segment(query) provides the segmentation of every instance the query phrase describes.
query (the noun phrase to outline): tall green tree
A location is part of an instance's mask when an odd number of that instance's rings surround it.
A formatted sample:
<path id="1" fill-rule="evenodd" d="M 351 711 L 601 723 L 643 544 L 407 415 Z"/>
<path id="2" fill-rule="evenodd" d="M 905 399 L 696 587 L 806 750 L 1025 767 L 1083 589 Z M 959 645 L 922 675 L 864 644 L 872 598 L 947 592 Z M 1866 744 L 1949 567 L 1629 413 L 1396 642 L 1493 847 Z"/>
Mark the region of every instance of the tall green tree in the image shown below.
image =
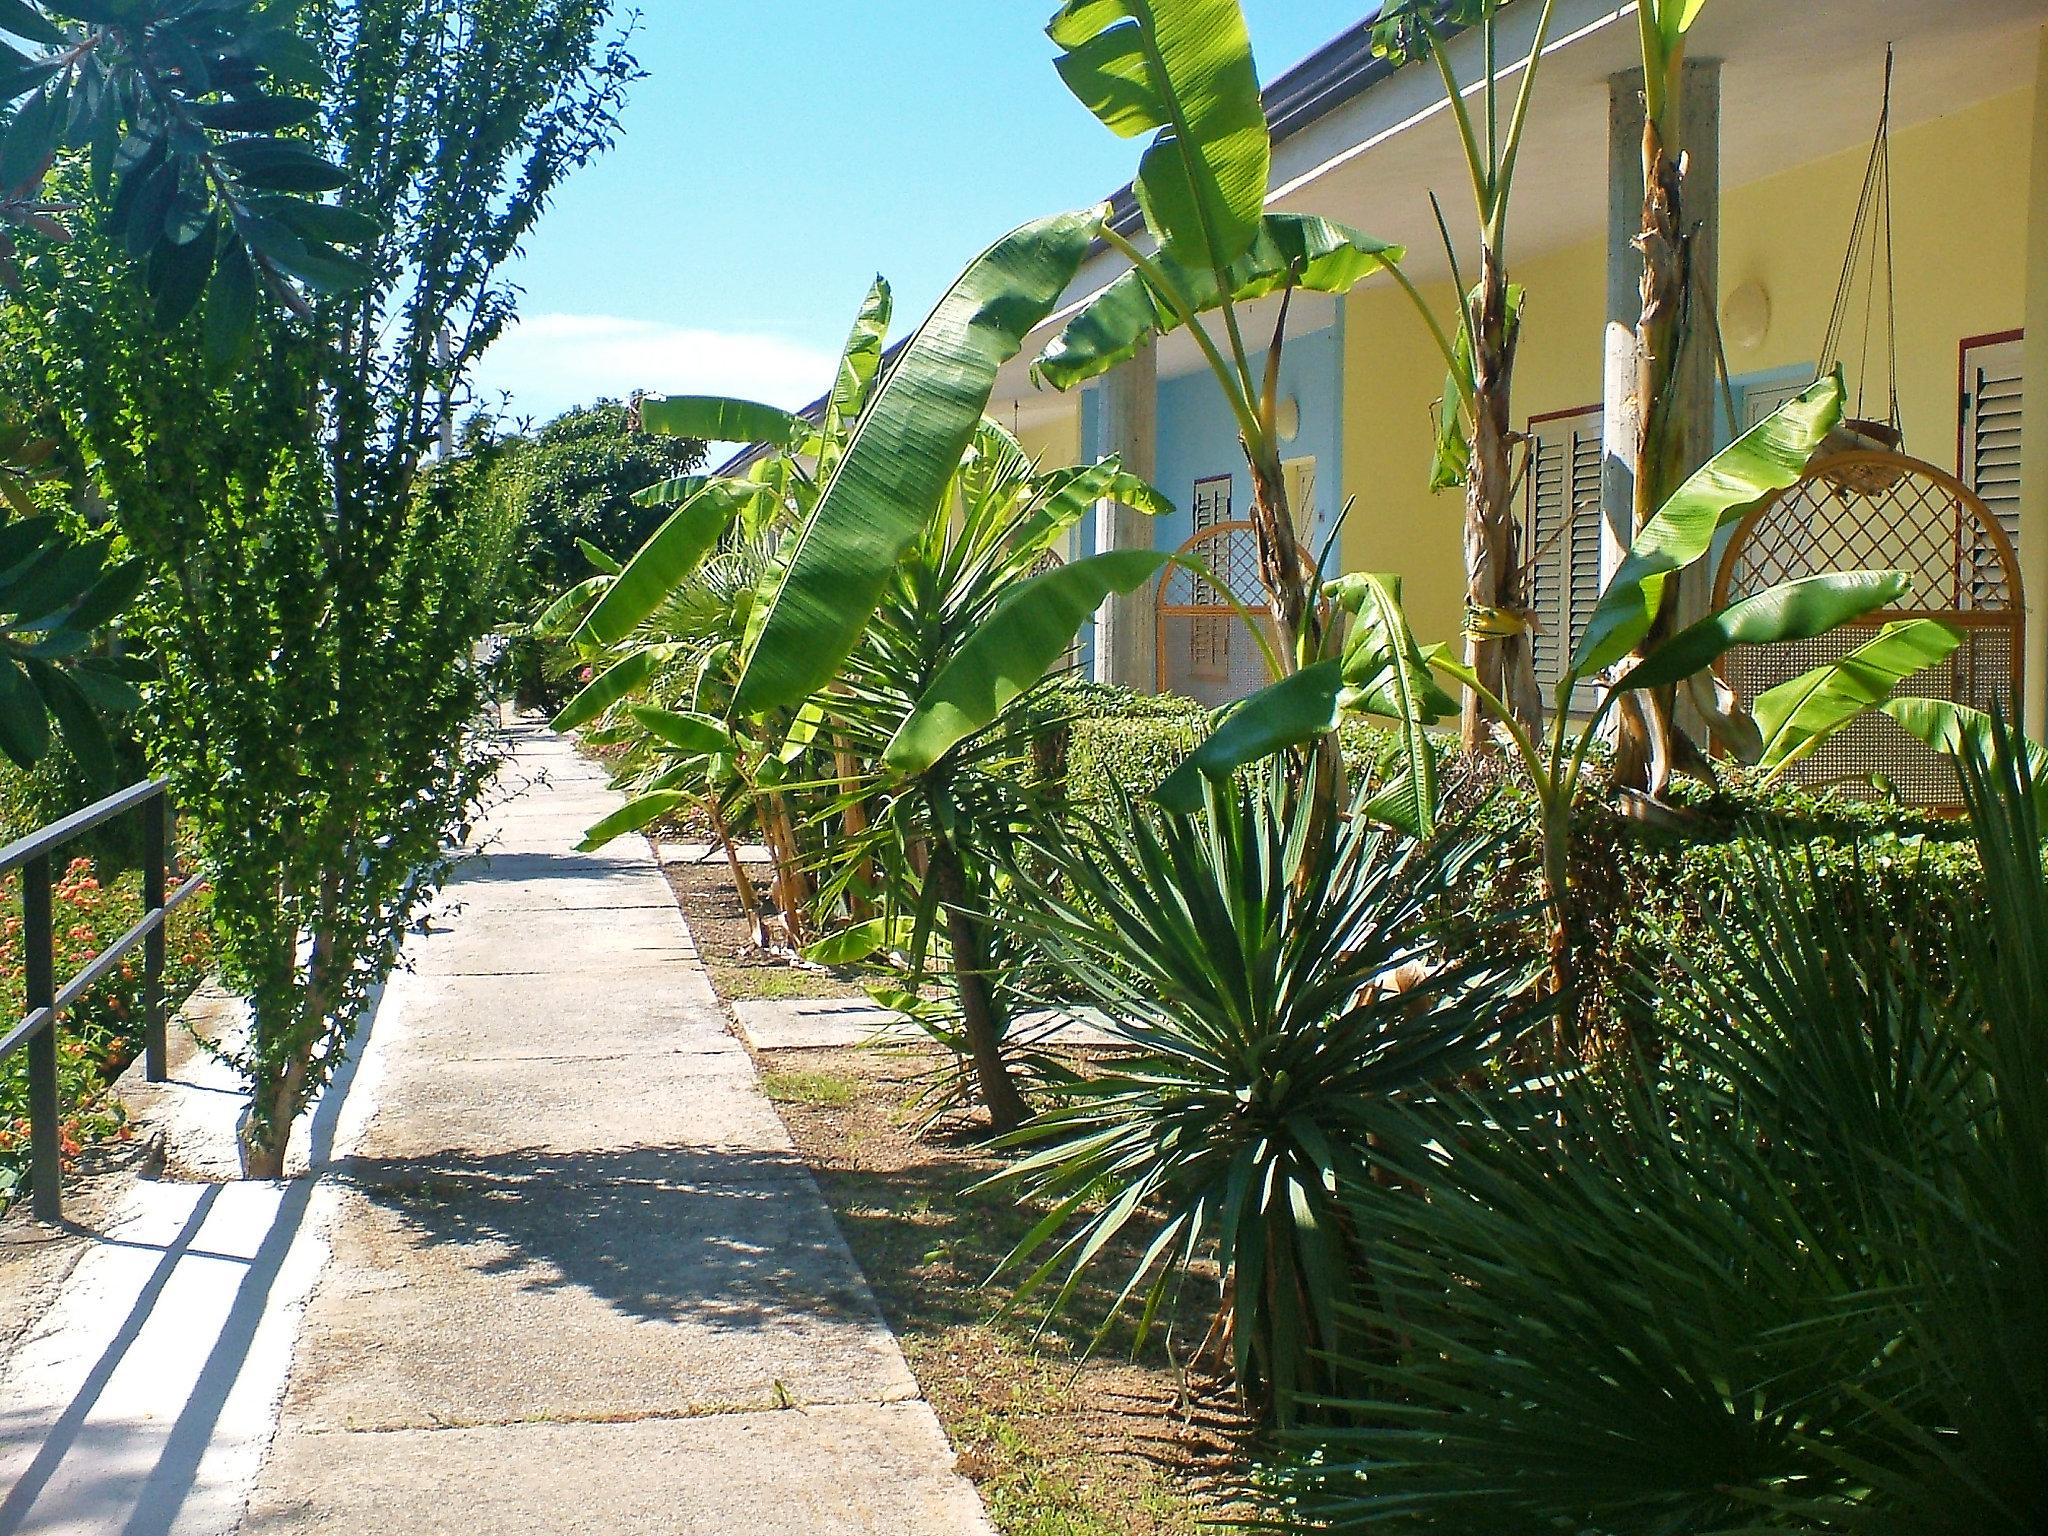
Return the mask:
<path id="1" fill-rule="evenodd" d="M 0 99 L 13 109 L 0 128 L 0 283 L 18 279 L 16 230 L 34 243 L 67 240 L 81 219 L 98 225 L 143 282 L 113 300 L 172 326 L 208 298 L 207 349 L 218 357 L 241 349 L 266 293 L 303 312 L 301 285 L 339 290 L 365 275 L 316 197 L 340 182 L 340 172 L 312 147 L 279 134 L 318 115 L 319 62 L 282 20 L 289 13 L 241 0 L 198 6 L 140 0 L 120 5 L 42 0 L 0 7 Z M 37 510 L 59 468 L 58 444 L 10 421 L 0 428 L 0 494 L 19 516 L 0 535 L 0 748 L 19 767 L 37 763 L 50 746 L 52 720 L 88 780 L 104 784 L 114 759 L 101 714 L 133 707 L 133 667 L 92 649 L 94 631 L 114 619 L 145 577 L 138 561 L 108 563 L 105 543 Z"/>
<path id="2" fill-rule="evenodd" d="M 243 374 L 231 380 L 193 360 L 194 346 L 153 347 L 86 289 L 98 251 L 89 240 L 50 258 L 69 270 L 40 294 L 26 341 L 41 352 L 38 383 L 87 457 L 126 535 L 155 572 L 146 618 L 162 662 L 149 743 L 195 818 L 203 859 L 214 882 L 226 977 L 251 998 L 252 1028 L 238 1059 L 252 1090 L 241 1142 L 249 1175 L 278 1176 L 294 1119 L 341 1059 L 492 766 L 476 731 L 484 696 L 473 647 L 500 616 L 501 574 L 512 552 L 504 523 L 458 513 L 420 480 L 448 401 L 513 312 L 513 294 L 499 270 L 537 220 L 561 177 L 609 144 L 634 63 L 602 4 L 579 0 L 314 0 L 296 18 L 333 82 L 306 136 L 346 171 L 344 206 L 322 215 L 336 231 L 361 238 L 370 281 L 313 298 L 304 315 L 258 326 Z"/>
<path id="3" fill-rule="evenodd" d="M 705 464 L 703 441 L 636 431 L 632 407 L 609 400 L 567 411 L 534 430 L 479 445 L 467 456 L 480 460 L 484 494 L 503 496 L 520 533 L 521 559 L 534 597 L 548 597 L 596 573 L 585 545 L 619 562 L 629 559 L 664 520 L 669 508 L 634 501 L 635 495 L 653 485 L 691 474 Z"/>

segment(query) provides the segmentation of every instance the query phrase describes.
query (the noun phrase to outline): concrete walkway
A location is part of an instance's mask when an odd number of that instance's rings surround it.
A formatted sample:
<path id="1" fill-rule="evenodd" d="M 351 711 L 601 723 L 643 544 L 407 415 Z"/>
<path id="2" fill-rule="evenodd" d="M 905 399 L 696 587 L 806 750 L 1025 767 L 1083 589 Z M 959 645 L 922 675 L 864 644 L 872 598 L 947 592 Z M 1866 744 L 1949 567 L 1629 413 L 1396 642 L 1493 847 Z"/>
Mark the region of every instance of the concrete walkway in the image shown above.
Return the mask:
<path id="1" fill-rule="evenodd" d="M 0 1477 L 12 1481 L 0 1531 L 179 1532 L 719 1533 L 983 1536 L 989 1527 L 824 1204 L 725 1023 L 654 858 L 638 838 L 591 856 L 570 853 L 585 827 L 618 804 L 597 773 L 547 732 L 516 728 L 504 787 L 515 792 L 477 830 L 490 855 L 467 866 L 386 992 L 357 1081 L 325 1106 L 304 1153 L 310 1175 L 281 1187 L 154 1184 L 155 1206 L 112 1223 L 0 1379 Z"/>

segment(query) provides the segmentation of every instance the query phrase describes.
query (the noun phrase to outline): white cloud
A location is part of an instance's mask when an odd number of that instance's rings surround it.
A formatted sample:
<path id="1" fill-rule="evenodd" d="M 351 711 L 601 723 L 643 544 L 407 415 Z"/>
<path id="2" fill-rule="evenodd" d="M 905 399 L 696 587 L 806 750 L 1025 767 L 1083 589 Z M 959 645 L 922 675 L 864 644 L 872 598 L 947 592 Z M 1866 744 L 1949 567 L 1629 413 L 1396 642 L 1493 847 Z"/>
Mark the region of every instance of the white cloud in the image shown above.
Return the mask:
<path id="1" fill-rule="evenodd" d="M 635 393 L 719 393 L 760 400 L 793 409 L 811 402 L 829 385 L 836 358 L 827 352 L 779 337 L 691 328 L 600 314 L 539 313 L 526 316 L 506 332 L 478 365 L 472 382 L 479 404 L 496 412 L 508 395 L 510 415 L 544 421 L 566 409 L 604 397 L 624 399 Z"/>

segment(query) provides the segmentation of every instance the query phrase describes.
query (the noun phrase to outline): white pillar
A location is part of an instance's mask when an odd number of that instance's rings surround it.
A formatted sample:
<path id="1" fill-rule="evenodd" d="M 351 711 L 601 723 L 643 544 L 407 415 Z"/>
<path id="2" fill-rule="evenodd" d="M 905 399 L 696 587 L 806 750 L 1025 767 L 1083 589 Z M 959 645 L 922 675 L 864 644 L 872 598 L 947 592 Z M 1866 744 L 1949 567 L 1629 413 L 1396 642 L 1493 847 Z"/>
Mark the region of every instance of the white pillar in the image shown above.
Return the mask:
<path id="1" fill-rule="evenodd" d="M 1158 388 L 1156 347 L 1149 342 L 1135 357 L 1109 374 L 1101 387 L 1103 452 L 1119 454 L 1124 469 L 1149 481 L 1156 475 L 1156 421 Z M 1094 651 L 1096 680 L 1153 692 L 1157 684 L 1155 589 L 1150 584 L 1130 595 L 1112 597 L 1098 612 Z M 1154 538 L 1152 518 L 1106 500 L 1096 505 L 1096 551 L 1151 547 Z"/>
<path id="2" fill-rule="evenodd" d="M 2048 611 L 2048 28 L 2040 36 L 2032 115 L 2033 129 L 2025 308 L 2027 382 L 2022 423 L 2022 468 L 2019 555 L 2026 600 L 2024 716 L 2029 731 L 2038 738 L 2048 734 L 2048 625 L 2041 616 Z"/>

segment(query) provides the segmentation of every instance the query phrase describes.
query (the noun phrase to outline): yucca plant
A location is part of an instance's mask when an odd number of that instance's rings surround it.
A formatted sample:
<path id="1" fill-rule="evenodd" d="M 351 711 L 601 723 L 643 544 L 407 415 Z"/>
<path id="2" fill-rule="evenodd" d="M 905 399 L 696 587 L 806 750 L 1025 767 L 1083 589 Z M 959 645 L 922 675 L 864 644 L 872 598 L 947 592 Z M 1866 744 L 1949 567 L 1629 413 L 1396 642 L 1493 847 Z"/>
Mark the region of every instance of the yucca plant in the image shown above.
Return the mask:
<path id="1" fill-rule="evenodd" d="M 1140 1342 L 1193 1266 L 1215 1265 L 1221 1288 L 1212 1311 L 1238 1387 L 1255 1412 L 1285 1419 L 1299 1394 L 1327 1392 L 1347 1378 L 1325 1361 L 1374 1283 L 1351 1204 L 1369 1177 L 1367 1143 L 1376 1115 L 1392 1102 L 1428 1097 L 1512 1046 L 1537 1017 L 1525 984 L 1530 972 L 1504 937 L 1449 949 L 1433 920 L 1477 865 L 1498 855 L 1493 842 L 1451 834 L 1424 845 L 1373 828 L 1361 814 L 1330 818 L 1288 790 L 1285 770 L 1271 764 L 1244 779 L 1209 785 L 1201 811 L 1182 816 L 1136 807 L 1050 851 L 1055 874 L 1030 929 L 1076 1003 L 1104 1015 L 1130 1049 L 1059 1090 L 1060 1102 L 1013 1139 L 1028 1152 L 995 1182 L 1049 1207 L 1009 1260 L 1025 1298 L 1052 1283 L 1054 1311 L 1073 1302 L 1080 1279 L 1118 1239 L 1141 1233 L 1144 1246 L 1102 1327 L 1135 1308 Z"/>
<path id="2" fill-rule="evenodd" d="M 1352 1426 L 1320 1433 L 1288 1480 L 1297 1519 L 1318 1530 L 1724 1536 L 1739 1532 L 2014 1533 L 2048 1529 L 2048 891 L 2032 770 L 2001 726 L 1994 760 L 1966 748 L 1963 775 L 1985 869 L 1982 891 L 1957 897 L 1951 955 L 1912 954 L 1874 912 L 1820 892 L 1798 852 L 1762 852 L 1744 902 L 1720 917 L 1715 968 L 1698 967 L 1664 999 L 1669 1053 L 1654 1066 L 1469 1094 L 1414 1111 L 1382 1144 L 1379 1167 L 1422 1197 L 1391 1198 L 1368 1184 L 1354 1213 L 1377 1284 L 1358 1320 L 1400 1348 L 1353 1365 Z"/>

